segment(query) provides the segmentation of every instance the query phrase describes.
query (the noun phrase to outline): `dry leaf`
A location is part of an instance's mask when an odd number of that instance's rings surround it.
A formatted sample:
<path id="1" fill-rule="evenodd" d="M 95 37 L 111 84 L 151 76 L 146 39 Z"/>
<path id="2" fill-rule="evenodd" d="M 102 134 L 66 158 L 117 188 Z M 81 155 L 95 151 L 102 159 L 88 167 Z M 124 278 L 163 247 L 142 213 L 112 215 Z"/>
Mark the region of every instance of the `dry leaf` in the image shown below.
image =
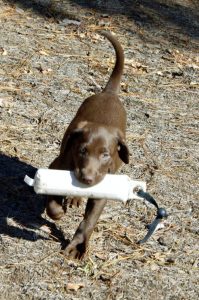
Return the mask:
<path id="1" fill-rule="evenodd" d="M 126 66 L 127 65 L 135 66 L 136 64 L 135 60 L 133 59 L 126 59 L 125 62 Z"/>
<path id="2" fill-rule="evenodd" d="M 160 268 L 159 267 L 157 264 L 153 263 L 152 263 L 150 267 L 152 271 L 156 271 Z"/>
<path id="3" fill-rule="evenodd" d="M 81 38 L 85 38 L 86 35 L 84 33 L 80 33 L 79 36 Z"/>
<path id="4" fill-rule="evenodd" d="M 49 68 L 47 69 L 42 70 L 43 75 L 44 74 L 48 74 L 52 72 L 52 69 Z"/>
<path id="5" fill-rule="evenodd" d="M 73 20 L 65 18 L 65 19 L 62 20 L 62 24 L 65 25 L 73 25 L 80 26 L 81 22 L 82 21 L 74 20 Z"/>
<path id="6" fill-rule="evenodd" d="M 0 107 L 9 108 L 13 106 L 13 98 L 9 96 L 5 97 L 1 97 L 0 100 Z"/>
<path id="7" fill-rule="evenodd" d="M 103 253 L 95 253 L 95 256 L 100 259 L 102 260 L 106 260 L 107 259 L 107 255 L 106 255 Z"/>
<path id="8" fill-rule="evenodd" d="M 156 74 L 160 76 L 163 76 L 164 75 L 162 71 L 157 71 Z"/>
<path id="9" fill-rule="evenodd" d="M 102 36 L 96 33 L 94 35 L 93 33 L 92 39 L 97 40 L 102 40 Z"/>
<path id="10" fill-rule="evenodd" d="M 42 55 L 48 56 L 50 55 L 46 52 L 47 51 L 41 50 L 38 52 Z"/>
<path id="11" fill-rule="evenodd" d="M 189 85 L 194 86 L 198 86 L 199 84 L 199 82 L 193 81 L 189 83 L 191 84 Z"/>
<path id="12" fill-rule="evenodd" d="M 188 67 L 193 68 L 195 70 L 199 69 L 199 65 L 197 65 L 193 63 L 194 64 L 189 64 Z"/>
<path id="13" fill-rule="evenodd" d="M 66 289 L 69 290 L 77 291 L 79 289 L 83 288 L 85 285 L 82 283 L 76 283 L 78 284 L 74 283 L 69 283 L 66 285 Z"/>
<path id="14" fill-rule="evenodd" d="M 2 56 L 6 56 L 8 54 L 7 50 L 2 47 L 1 49 L 0 47 L 0 52 Z"/>

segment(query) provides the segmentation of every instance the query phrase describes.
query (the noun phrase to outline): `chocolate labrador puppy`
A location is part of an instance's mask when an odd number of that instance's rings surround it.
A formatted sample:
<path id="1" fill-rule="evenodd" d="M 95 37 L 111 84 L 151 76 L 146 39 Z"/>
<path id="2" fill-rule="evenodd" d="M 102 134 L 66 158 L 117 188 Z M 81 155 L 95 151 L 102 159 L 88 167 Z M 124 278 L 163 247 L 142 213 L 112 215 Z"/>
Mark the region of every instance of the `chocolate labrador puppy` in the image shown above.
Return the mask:
<path id="1" fill-rule="evenodd" d="M 125 141 L 126 119 L 126 113 L 123 106 L 118 97 L 119 88 L 124 64 L 124 56 L 122 47 L 115 37 L 111 33 L 103 32 L 102 34 L 109 40 L 115 49 L 116 57 L 116 62 L 110 78 L 103 91 L 86 99 L 79 108 L 74 118 L 67 129 L 63 138 L 59 156 L 51 163 L 50 168 L 55 169 L 72 170 L 79 181 L 90 186 L 94 185 L 101 181 L 107 173 L 115 173 L 118 169 L 122 162 L 129 163 L 129 152 Z M 65 250 L 65 254 L 70 257 L 80 259 L 85 253 L 89 239 L 106 203 L 106 199 L 88 199 L 83 220 L 77 229 L 72 240 Z M 66 211 L 63 198 L 55 196 L 49 196 L 47 203 L 47 213 L 51 218 L 56 220 L 61 218 Z M 81 199 L 72 199 L 72 204 L 79 204 Z"/>

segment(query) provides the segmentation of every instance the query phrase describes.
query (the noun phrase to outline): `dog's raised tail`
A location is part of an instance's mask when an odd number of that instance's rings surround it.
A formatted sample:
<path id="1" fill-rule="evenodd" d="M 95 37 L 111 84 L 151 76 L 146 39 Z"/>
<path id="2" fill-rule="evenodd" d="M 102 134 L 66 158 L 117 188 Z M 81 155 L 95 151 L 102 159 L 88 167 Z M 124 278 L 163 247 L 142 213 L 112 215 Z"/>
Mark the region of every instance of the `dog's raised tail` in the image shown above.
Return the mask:
<path id="1" fill-rule="evenodd" d="M 120 83 L 123 72 L 124 64 L 124 53 L 121 45 L 114 35 L 113 37 L 113 35 L 111 33 L 104 31 L 102 31 L 101 34 L 107 38 L 113 46 L 115 50 L 116 56 L 116 60 L 115 65 L 109 80 L 104 89 L 104 92 L 107 92 L 117 94 L 119 91 L 120 87 Z"/>

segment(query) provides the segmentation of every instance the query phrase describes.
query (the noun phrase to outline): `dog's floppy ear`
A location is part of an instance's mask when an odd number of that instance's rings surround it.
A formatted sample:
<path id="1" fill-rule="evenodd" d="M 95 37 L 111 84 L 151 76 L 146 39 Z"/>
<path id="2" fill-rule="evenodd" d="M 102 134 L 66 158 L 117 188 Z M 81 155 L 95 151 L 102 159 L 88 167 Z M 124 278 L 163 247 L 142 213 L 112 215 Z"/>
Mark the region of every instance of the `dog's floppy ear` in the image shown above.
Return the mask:
<path id="1" fill-rule="evenodd" d="M 81 138 L 83 135 L 83 129 L 76 129 L 74 130 L 69 134 L 66 142 L 67 148 L 71 147 L 77 139 Z"/>
<path id="2" fill-rule="evenodd" d="M 130 163 L 129 162 L 129 151 L 124 138 L 123 134 L 120 131 L 118 134 L 118 153 L 121 160 L 126 164 Z"/>
<path id="3" fill-rule="evenodd" d="M 84 132 L 84 127 L 85 127 L 87 123 L 86 121 L 84 122 L 80 122 L 75 129 L 74 129 L 69 133 L 66 132 L 66 135 L 63 140 L 61 148 L 61 152 L 65 152 L 67 150 L 74 144 L 76 140 L 82 137 Z"/>

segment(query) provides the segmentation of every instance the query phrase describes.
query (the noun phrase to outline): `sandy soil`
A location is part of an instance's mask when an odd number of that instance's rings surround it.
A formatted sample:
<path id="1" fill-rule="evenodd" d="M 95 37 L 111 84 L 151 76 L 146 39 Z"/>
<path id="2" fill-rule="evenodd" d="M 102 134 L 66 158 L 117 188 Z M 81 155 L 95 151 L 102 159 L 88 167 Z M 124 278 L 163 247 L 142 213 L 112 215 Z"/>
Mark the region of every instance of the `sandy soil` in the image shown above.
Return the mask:
<path id="1" fill-rule="evenodd" d="M 198 146 L 199 44 L 199 12 L 198 1 L 185 0 L 123 1 L 56 1 L 46 0 L 28 1 L 0 0 L 0 77 L 1 81 L 0 86 L 0 143 L 1 147 L 0 164 L 0 202 L 1 206 L 0 217 L 0 299 L 146 299 L 193 300 L 199 298 L 198 255 L 199 251 L 198 236 L 199 228 L 198 217 L 199 213 L 198 196 Z M 154 208 L 138 201 L 132 201 L 127 206 L 111 201 L 104 211 L 92 237 L 87 255 L 82 262 L 69 260 L 59 253 L 65 239 L 71 239 L 75 229 L 82 218 L 84 207 L 74 210 L 70 208 L 61 222 L 55 223 L 45 215 L 45 198 L 37 195 L 22 182 L 25 173 L 33 176 L 37 167 L 47 167 L 58 152 L 63 133 L 83 99 L 99 90 L 105 85 L 114 63 L 114 53 L 109 43 L 96 33 L 102 29 L 110 30 L 115 33 L 124 47 L 126 61 L 120 96 L 128 113 L 128 143 L 131 154 L 130 164 L 122 168 L 120 172 L 127 174 L 133 178 L 146 181 L 148 191 L 154 195 L 160 205 L 166 207 L 170 215 L 165 223 L 165 227 L 157 232 L 146 244 L 140 246 L 136 242 L 146 234 L 145 225 L 151 221 L 155 214 Z"/>

